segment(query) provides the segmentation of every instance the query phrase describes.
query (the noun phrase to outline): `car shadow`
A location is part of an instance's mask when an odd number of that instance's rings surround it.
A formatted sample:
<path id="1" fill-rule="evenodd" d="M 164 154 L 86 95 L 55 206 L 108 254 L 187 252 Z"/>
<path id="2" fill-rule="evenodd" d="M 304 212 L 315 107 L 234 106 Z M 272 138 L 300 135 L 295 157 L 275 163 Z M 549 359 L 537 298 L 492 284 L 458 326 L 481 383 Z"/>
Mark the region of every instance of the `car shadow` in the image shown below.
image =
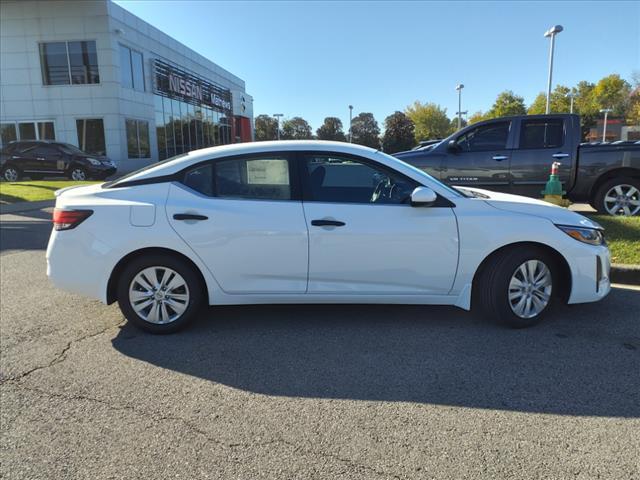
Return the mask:
<path id="1" fill-rule="evenodd" d="M 154 337 L 126 324 L 113 341 L 114 348 L 128 356 L 164 368 L 255 393 L 281 396 L 424 403 L 477 408 L 571 415 L 640 417 L 640 340 L 637 323 L 631 325 L 628 315 L 611 314 L 611 309 L 622 311 L 626 307 L 619 303 L 631 295 L 637 306 L 640 292 L 617 289 L 602 303 L 559 308 L 554 318 L 532 329 L 514 330 L 484 322 L 465 312 L 451 307 L 375 305 L 279 305 L 216 307 L 208 308 L 196 323 L 180 334 Z"/>

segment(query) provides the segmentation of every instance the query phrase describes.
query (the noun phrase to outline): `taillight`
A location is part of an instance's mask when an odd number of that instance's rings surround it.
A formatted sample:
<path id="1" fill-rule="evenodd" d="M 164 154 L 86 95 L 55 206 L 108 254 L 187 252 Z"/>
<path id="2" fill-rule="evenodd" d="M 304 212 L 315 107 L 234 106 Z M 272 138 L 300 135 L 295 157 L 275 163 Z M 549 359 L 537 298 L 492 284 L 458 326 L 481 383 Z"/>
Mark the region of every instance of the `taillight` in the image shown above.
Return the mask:
<path id="1" fill-rule="evenodd" d="M 93 210 L 68 210 L 55 208 L 53 214 L 53 219 L 54 229 L 59 231 L 72 229 L 76 227 L 94 213 Z"/>

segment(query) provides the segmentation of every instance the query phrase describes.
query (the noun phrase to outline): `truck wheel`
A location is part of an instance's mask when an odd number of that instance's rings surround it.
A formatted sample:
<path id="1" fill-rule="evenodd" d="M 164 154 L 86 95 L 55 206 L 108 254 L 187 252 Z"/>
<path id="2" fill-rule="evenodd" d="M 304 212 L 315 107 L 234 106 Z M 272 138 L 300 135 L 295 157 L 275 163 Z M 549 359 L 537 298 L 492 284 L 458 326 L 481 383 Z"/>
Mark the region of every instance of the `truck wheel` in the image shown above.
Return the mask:
<path id="1" fill-rule="evenodd" d="M 599 213 L 617 216 L 631 216 L 640 214 L 640 179 L 629 177 L 618 177 L 605 182 L 598 190 L 593 199 L 593 206 L 597 209 Z"/>
<path id="2" fill-rule="evenodd" d="M 557 295 L 559 283 L 556 265 L 552 257 L 542 250 L 535 248 L 509 249 L 498 254 L 475 281 L 474 310 L 478 309 L 487 320 L 500 322 L 514 328 L 523 328 L 532 326 L 540 322 L 552 307 Z"/>

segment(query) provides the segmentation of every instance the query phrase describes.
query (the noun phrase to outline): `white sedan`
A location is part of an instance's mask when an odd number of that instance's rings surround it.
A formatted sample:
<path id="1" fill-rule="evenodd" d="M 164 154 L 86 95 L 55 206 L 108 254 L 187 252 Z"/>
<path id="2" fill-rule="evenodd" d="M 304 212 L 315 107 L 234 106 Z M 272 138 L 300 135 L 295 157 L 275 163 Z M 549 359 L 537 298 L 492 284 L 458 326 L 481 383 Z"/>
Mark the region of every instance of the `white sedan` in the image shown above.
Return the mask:
<path id="1" fill-rule="evenodd" d="M 230 145 L 199 150 L 158 163 L 112 182 L 58 190 L 53 219 L 54 225 L 47 251 L 47 273 L 56 286 L 109 304 L 117 301 L 128 321 L 155 334 L 173 332 L 191 322 L 202 305 L 284 303 L 381 303 L 454 305 L 467 310 L 478 308 L 488 317 L 518 328 L 536 324 L 557 300 L 573 304 L 601 300 L 609 291 L 610 255 L 600 226 L 579 214 L 529 198 L 474 189 L 452 189 L 416 168 L 379 151 L 342 142 L 290 141 Z"/>

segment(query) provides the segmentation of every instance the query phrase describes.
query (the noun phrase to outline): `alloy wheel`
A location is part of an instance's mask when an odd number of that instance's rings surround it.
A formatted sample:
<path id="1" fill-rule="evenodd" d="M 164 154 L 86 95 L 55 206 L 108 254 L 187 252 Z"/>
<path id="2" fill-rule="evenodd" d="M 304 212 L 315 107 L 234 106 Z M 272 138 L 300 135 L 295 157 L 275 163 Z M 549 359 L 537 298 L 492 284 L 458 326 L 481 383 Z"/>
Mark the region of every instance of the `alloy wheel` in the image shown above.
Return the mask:
<path id="1" fill-rule="evenodd" d="M 14 182 L 18 180 L 19 176 L 17 170 L 13 168 L 6 168 L 4 172 L 4 177 L 6 181 L 10 182 Z"/>
<path id="2" fill-rule="evenodd" d="M 81 169 L 74 169 L 72 172 L 71 176 L 72 180 L 77 181 L 82 181 L 86 180 L 86 176 L 85 172 Z"/>
<path id="3" fill-rule="evenodd" d="M 131 306 L 138 316 L 147 322 L 155 324 L 167 324 L 176 321 L 188 308 L 190 301 L 190 293 L 186 282 L 180 274 L 170 268 L 162 266 L 152 266 L 140 271 L 134 278 L 129 287 L 129 299 Z"/>
<path id="4" fill-rule="evenodd" d="M 604 207 L 608 214 L 616 216 L 630 216 L 638 214 L 640 211 L 640 192 L 635 186 L 627 184 L 619 184 L 621 185 L 616 185 L 607 191 L 604 198 Z"/>
<path id="5" fill-rule="evenodd" d="M 509 285 L 508 299 L 512 310 L 518 317 L 525 319 L 529 319 L 537 316 L 546 308 L 550 301 L 552 288 L 552 276 L 548 267 L 541 260 L 528 260 L 519 266 L 512 275 Z"/>

